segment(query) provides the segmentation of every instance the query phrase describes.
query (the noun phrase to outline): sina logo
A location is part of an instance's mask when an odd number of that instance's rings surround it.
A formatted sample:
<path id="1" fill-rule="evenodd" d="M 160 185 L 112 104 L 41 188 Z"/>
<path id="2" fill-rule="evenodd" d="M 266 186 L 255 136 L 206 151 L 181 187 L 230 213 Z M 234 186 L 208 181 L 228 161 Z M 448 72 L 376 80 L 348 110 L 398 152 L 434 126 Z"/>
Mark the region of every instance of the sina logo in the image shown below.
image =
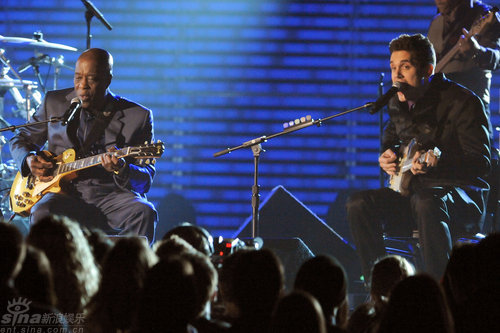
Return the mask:
<path id="1" fill-rule="evenodd" d="M 12 301 L 8 301 L 7 311 L 10 312 L 3 315 L 1 319 L 1 324 L 10 324 L 13 326 L 17 324 L 25 323 L 29 323 L 29 314 L 25 314 L 29 309 L 29 305 L 32 303 L 25 298 L 19 297 L 16 301 L 15 297 Z"/>

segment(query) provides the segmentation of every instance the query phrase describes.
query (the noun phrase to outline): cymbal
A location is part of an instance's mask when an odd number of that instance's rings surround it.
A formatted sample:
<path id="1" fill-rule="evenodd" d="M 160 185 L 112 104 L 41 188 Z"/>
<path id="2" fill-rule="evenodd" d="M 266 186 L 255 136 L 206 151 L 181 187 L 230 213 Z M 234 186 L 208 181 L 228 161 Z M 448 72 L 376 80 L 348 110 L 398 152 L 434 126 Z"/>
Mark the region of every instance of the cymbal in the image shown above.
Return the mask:
<path id="1" fill-rule="evenodd" d="M 21 81 L 17 79 L 5 78 L 0 78 L 0 88 L 13 88 L 11 87 L 22 88 L 28 85 L 32 86 L 32 88 L 36 88 L 37 86 L 37 82 L 25 80 Z"/>
<path id="2" fill-rule="evenodd" d="M 71 51 L 77 51 L 77 49 L 73 47 L 61 44 L 54 43 L 48 42 L 42 39 L 32 39 L 20 37 L 5 37 L 0 34 L 0 42 L 6 43 L 26 45 L 26 46 L 30 46 L 55 49 Z"/>

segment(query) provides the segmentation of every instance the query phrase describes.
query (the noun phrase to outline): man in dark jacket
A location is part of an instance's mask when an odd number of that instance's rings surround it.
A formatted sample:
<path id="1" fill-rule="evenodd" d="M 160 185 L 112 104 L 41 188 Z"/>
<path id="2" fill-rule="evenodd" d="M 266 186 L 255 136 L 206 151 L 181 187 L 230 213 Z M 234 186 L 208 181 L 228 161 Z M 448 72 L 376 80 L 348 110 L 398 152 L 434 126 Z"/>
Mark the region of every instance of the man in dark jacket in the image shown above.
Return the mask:
<path id="1" fill-rule="evenodd" d="M 435 54 L 432 45 L 426 37 L 418 35 L 402 35 L 390 42 L 392 82 L 401 82 L 402 89 L 389 102 L 390 119 L 384 133 L 382 154 L 379 158 L 380 167 L 395 180 L 400 173 L 401 148 L 415 140 L 414 153 L 410 152 L 408 158 L 409 171 L 404 174 L 409 181 L 387 188 L 358 192 L 349 199 L 347 205 L 347 217 L 362 265 L 364 276 L 368 277 L 373 262 L 386 253 L 383 238 L 384 232 L 400 236 L 409 235 L 414 228 L 418 228 L 424 258 L 425 270 L 437 278 L 442 275 L 452 246 L 453 235 L 465 232 L 475 232 L 479 230 L 484 210 L 484 198 L 489 186 L 480 178 L 489 173 L 490 161 L 488 122 L 481 100 L 470 91 L 445 78 L 443 74 L 432 75 L 435 64 Z"/>
<path id="2" fill-rule="evenodd" d="M 31 122 L 62 118 L 78 103 L 81 107 L 75 112 L 75 116 L 66 124 L 59 122 L 43 123 L 20 129 L 10 141 L 10 149 L 22 175 L 35 179 L 34 193 L 21 200 L 25 190 L 21 190 L 14 198 L 13 204 L 21 209 L 31 200 L 39 199 L 29 211 L 32 224 L 36 223 L 48 215 L 53 214 L 68 216 L 89 227 L 97 227 L 113 233 L 145 235 L 153 243 L 157 214 L 153 204 L 146 200 L 146 194 L 150 188 L 156 170 L 152 164 L 141 164 L 130 156 L 125 158 L 112 152 L 113 149 L 141 145 L 152 140 L 154 136 L 152 111 L 138 104 L 111 93 L 109 89 L 112 79 L 113 57 L 103 49 L 92 48 L 82 53 L 76 63 L 73 88 L 52 91 L 47 93 L 42 104 L 33 117 Z M 45 143 L 53 154 L 64 157 L 69 148 L 75 148 L 77 158 L 86 158 L 86 163 L 79 163 L 66 170 L 55 169 L 55 162 L 41 153 Z M 67 182 L 61 181 L 61 190 L 57 192 L 58 186 L 52 186 L 41 199 L 35 192 L 40 188 L 57 180 L 66 171 L 79 170 L 77 177 Z"/>

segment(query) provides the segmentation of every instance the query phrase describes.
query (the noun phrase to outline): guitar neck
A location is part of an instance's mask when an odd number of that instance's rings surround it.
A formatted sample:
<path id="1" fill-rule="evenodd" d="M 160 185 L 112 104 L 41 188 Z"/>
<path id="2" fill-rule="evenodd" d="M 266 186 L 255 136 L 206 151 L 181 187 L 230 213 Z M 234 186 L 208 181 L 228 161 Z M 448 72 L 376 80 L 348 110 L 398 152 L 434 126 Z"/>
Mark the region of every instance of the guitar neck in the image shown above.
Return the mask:
<path id="1" fill-rule="evenodd" d="M 106 153 L 96 155 L 76 160 L 72 162 L 64 163 L 59 164 L 57 168 L 54 173 L 54 176 L 62 174 L 74 172 L 101 164 L 102 158 Z M 131 147 L 127 147 L 112 153 L 119 158 L 128 156 L 129 151 Z"/>
<path id="2" fill-rule="evenodd" d="M 412 158 L 408 158 L 400 167 L 400 172 L 403 173 L 411 169 L 412 164 L 413 160 Z M 421 163 L 425 162 L 427 154 L 427 153 L 423 154 L 416 160 L 420 163 Z"/>
<path id="3" fill-rule="evenodd" d="M 495 7 L 490 10 L 485 15 L 474 22 L 471 27 L 467 34 L 467 38 L 474 36 L 481 33 L 490 22 L 496 17 L 496 12 L 497 14 L 499 8 Z M 450 62 L 455 55 L 456 55 L 460 48 L 460 41 L 458 41 L 452 49 L 440 60 L 436 66 L 435 71 L 437 73 L 441 72 L 444 66 Z"/>
<path id="4" fill-rule="evenodd" d="M 436 66 L 435 71 L 437 73 L 441 72 L 441 71 L 445 65 L 449 63 L 453 57 L 457 54 L 460 48 L 459 44 L 457 43 L 442 59 L 438 62 Z"/>

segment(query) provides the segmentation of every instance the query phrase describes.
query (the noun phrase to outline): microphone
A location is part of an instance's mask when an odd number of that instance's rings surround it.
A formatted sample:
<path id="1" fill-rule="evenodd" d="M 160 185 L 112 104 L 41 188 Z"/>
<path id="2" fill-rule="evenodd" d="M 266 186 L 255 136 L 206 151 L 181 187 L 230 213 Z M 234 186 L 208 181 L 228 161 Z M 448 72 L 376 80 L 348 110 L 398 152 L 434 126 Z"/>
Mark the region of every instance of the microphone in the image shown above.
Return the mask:
<path id="1" fill-rule="evenodd" d="M 98 18 L 108 30 L 112 30 L 112 26 L 109 23 L 104 17 L 102 13 L 98 10 L 92 2 L 87 0 L 81 0 L 82 2 L 90 13 L 94 16 Z"/>
<path id="2" fill-rule="evenodd" d="M 65 113 L 61 122 L 63 126 L 67 125 L 74 117 L 76 113 L 81 107 L 81 103 L 80 98 L 76 97 L 71 100 L 71 104 L 67 111 Z"/>
<path id="3" fill-rule="evenodd" d="M 391 98 L 398 92 L 401 86 L 401 82 L 395 82 L 391 88 L 383 95 L 378 98 L 373 104 L 370 110 L 369 111 L 370 114 L 374 114 L 377 112 L 388 103 Z"/>

